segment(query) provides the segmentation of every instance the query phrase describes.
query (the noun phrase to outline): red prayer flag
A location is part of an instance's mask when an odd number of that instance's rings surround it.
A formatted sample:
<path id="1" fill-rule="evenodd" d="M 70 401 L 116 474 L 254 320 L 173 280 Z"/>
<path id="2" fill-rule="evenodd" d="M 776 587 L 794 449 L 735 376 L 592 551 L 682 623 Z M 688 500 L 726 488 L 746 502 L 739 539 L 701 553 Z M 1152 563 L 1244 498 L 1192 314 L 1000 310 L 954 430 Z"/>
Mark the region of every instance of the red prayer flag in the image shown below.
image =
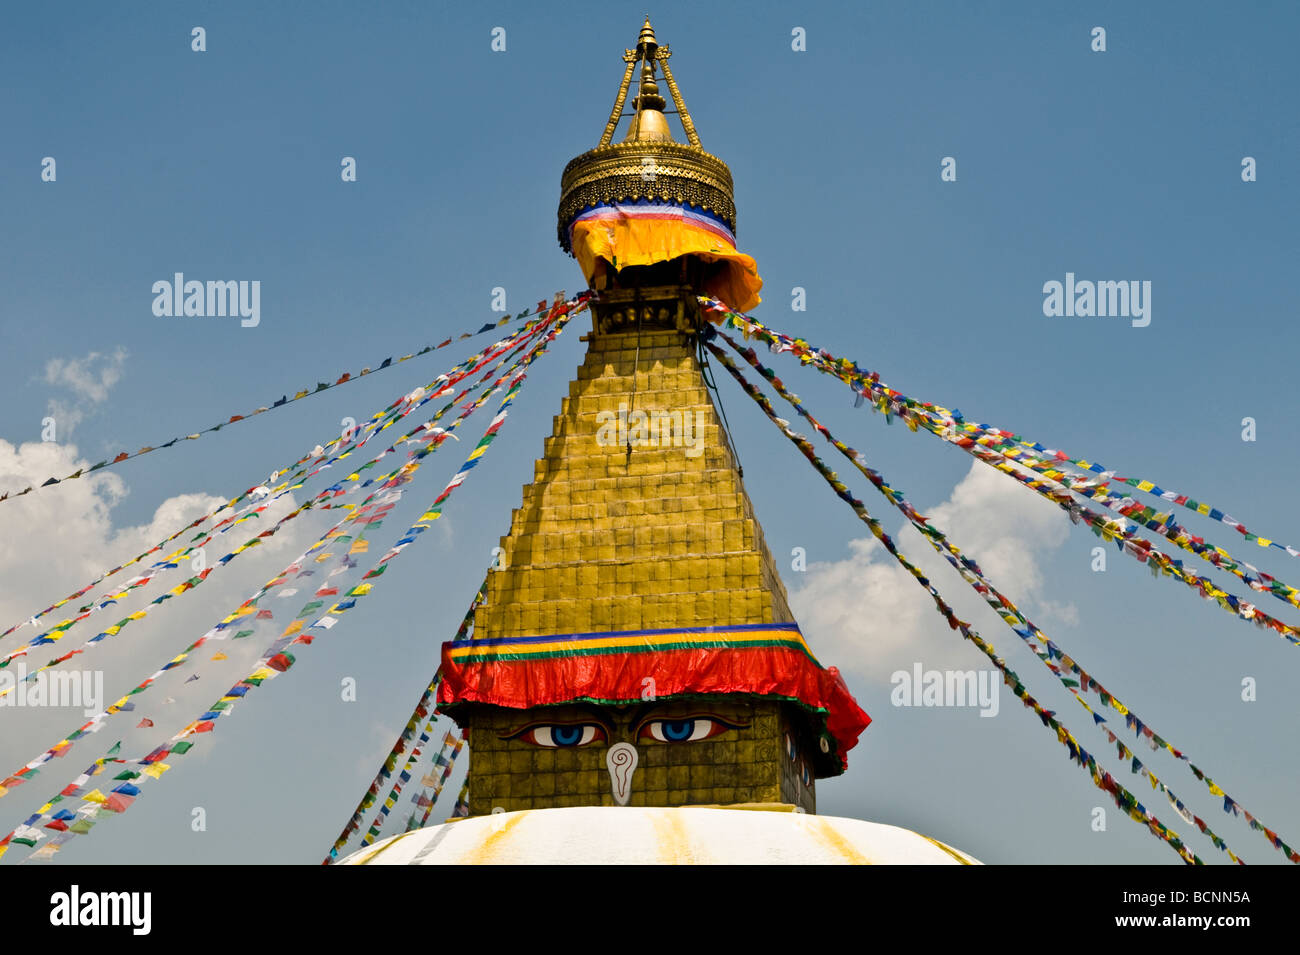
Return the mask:
<path id="1" fill-rule="evenodd" d="M 103 808 L 113 812 L 124 812 L 132 805 L 136 797 L 130 796 L 120 793 L 110 793 L 103 804 Z"/>

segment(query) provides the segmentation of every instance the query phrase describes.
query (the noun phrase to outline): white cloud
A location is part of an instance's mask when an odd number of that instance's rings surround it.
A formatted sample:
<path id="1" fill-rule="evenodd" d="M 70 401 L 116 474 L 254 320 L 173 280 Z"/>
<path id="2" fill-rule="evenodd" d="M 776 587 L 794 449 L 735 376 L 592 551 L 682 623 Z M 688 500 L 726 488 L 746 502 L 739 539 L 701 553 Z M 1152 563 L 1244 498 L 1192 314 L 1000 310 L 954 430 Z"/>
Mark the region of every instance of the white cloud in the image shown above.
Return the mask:
<path id="1" fill-rule="evenodd" d="M 109 390 L 120 380 L 127 353 L 123 347 L 118 346 L 111 355 L 104 356 L 97 352 L 92 352 L 81 358 L 62 359 L 56 358 L 49 360 L 46 365 L 44 379 L 47 384 L 61 385 L 70 389 L 79 397 L 97 404 L 106 400 Z"/>
<path id="2" fill-rule="evenodd" d="M 841 561 L 810 564 L 803 586 L 789 595 L 793 612 L 822 660 L 879 684 L 887 684 L 890 674 L 920 661 L 928 668 L 979 668 L 989 665 L 938 613 L 929 594 L 871 536 L 850 541 L 851 556 Z M 917 507 L 962 553 L 978 562 L 986 577 L 1038 623 L 1053 619 L 1071 624 L 1077 616 L 1073 605 L 1054 603 L 1046 593 L 1041 561 L 1065 542 L 1071 526 L 1062 511 L 1012 479 L 976 461 L 971 468 L 946 501 L 932 508 Z M 909 524 L 893 537 L 903 554 L 926 574 L 959 615 L 1001 648 L 1008 631 L 987 606 Z M 878 497 L 873 513 L 878 517 L 899 516 Z M 886 530 L 898 525 L 885 519 Z"/>
<path id="3" fill-rule="evenodd" d="M 145 523 L 115 527 L 112 510 L 127 494 L 127 485 L 118 475 L 109 472 L 92 474 L 0 503 L 0 631 L 72 593 L 107 570 L 133 558 L 224 502 L 225 498 L 202 492 L 178 494 L 163 501 Z M 148 602 L 194 573 L 189 563 L 163 571 L 155 581 L 77 624 L 58 644 L 34 650 L 24 662 L 30 672 L 59 652 L 68 652 L 135 610 L 147 607 L 149 615 L 62 665 L 60 669 L 103 670 L 106 703 L 117 699 L 200 636 L 294 558 L 333 519 L 310 511 L 224 567 L 217 567 L 200 587 L 153 607 Z M 123 739 L 123 755 L 140 755 L 179 729 L 243 675 L 284 622 L 279 607 L 276 622 L 267 622 L 252 639 L 210 641 L 184 666 L 170 672 L 136 700 L 136 711 L 113 718 L 98 737 L 76 747 L 71 757 L 42 776 L 43 783 L 60 786 L 116 740 Z M 80 708 L 5 708 L 0 711 L 0 776 L 9 773 L 85 721 Z M 26 486 L 52 474 L 65 474 L 88 465 L 71 445 L 42 442 L 14 445 L 0 439 L 0 482 Z M 15 650 L 112 587 L 120 585 L 165 555 L 188 544 L 198 529 L 179 535 L 167 548 L 116 574 L 87 594 L 1 640 L 0 651 Z M 206 548 L 208 566 L 236 547 L 266 530 L 297 505 L 288 493 L 261 515 L 214 539 Z M 0 832 L 41 802 L 35 787 L 0 803 Z M 145 715 L 156 722 L 154 728 L 135 728 Z M 228 654 L 227 661 L 211 661 L 218 651 Z M 201 680 L 185 682 L 195 672 Z"/>
<path id="4" fill-rule="evenodd" d="M 1060 547 L 1068 536 L 1071 524 L 1061 509 L 1004 474 L 978 462 L 972 462 L 971 469 L 946 502 L 925 514 L 965 555 L 976 560 L 986 576 L 1005 594 L 1019 605 L 1037 606 L 1045 610 L 1054 605 L 1044 597 L 1044 579 L 1041 569 L 1042 555 Z M 1073 613 L 1073 607 L 1067 607 L 1064 612 Z"/>
<path id="5" fill-rule="evenodd" d="M 113 386 L 121 379 L 127 355 L 126 349 L 119 345 L 112 354 L 102 355 L 98 352 L 92 352 L 80 358 L 52 358 L 46 364 L 43 380 L 46 384 L 69 389 L 75 400 L 68 401 L 52 397 L 47 402 L 48 415 L 54 419 L 61 438 L 66 440 L 80 423 L 93 411 L 94 407 L 104 402 Z"/>

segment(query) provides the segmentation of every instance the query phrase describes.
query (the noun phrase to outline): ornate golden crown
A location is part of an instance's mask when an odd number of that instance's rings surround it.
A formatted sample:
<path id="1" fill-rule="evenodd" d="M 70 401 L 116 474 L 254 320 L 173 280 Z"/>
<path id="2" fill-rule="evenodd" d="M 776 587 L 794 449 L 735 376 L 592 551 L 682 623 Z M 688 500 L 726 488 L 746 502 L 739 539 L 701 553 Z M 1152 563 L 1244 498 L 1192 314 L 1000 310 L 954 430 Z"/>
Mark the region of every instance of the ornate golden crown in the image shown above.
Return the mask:
<path id="1" fill-rule="evenodd" d="M 599 203 L 659 199 L 701 207 L 722 218 L 734 234 L 736 226 L 733 179 L 726 163 L 701 148 L 699 138 L 667 63 L 672 53 L 667 46 L 659 46 L 647 16 L 635 50 L 624 50 L 625 72 L 608 122 L 597 147 L 571 160 L 563 170 L 557 230 L 561 248 L 571 253 L 568 226 L 576 215 Z M 689 145 L 673 141 L 664 110 L 666 103 L 655 81 L 656 67 L 661 68 Z M 624 141 L 611 142 L 622 113 L 636 63 L 642 64 L 637 96 L 632 101 L 632 120 Z"/>

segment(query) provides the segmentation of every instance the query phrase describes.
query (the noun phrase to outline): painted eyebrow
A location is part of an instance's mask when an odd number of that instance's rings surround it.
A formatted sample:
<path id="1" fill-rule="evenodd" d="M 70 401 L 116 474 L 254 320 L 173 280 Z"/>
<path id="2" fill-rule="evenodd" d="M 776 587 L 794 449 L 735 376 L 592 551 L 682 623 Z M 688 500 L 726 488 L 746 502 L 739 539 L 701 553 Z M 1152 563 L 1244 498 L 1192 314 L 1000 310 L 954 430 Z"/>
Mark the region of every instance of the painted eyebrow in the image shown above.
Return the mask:
<path id="1" fill-rule="evenodd" d="M 752 720 L 735 719 L 722 716 L 709 710 L 690 711 L 684 715 L 667 716 L 655 713 L 653 708 L 633 723 L 633 735 L 638 734 L 647 724 L 658 721 L 673 722 L 704 718 L 716 721 L 731 729 L 747 728 L 752 725 Z"/>
<path id="2" fill-rule="evenodd" d="M 612 736 L 614 732 L 613 724 L 602 716 L 593 714 L 570 718 L 535 719 L 504 733 L 498 734 L 498 739 L 506 740 L 517 738 L 529 730 L 541 726 L 570 726 L 597 725 L 605 730 L 607 737 Z"/>

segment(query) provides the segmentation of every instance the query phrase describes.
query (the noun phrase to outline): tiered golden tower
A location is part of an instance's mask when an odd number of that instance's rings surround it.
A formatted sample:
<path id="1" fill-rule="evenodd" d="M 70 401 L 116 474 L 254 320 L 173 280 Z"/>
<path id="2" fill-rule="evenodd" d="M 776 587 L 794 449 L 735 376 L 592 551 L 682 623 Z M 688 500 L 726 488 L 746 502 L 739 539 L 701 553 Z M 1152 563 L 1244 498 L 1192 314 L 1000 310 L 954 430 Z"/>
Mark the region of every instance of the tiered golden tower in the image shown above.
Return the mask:
<path id="1" fill-rule="evenodd" d="M 440 706 L 468 732 L 471 754 L 467 791 L 471 814 L 564 806 L 785 804 L 815 810 L 815 778 L 843 772 L 846 753 L 868 722 L 835 670 L 818 665 L 793 620 L 779 576 L 744 487 L 741 471 L 701 373 L 699 294 L 712 294 L 743 310 L 757 304 L 761 284 L 753 259 L 735 250 L 733 182 L 726 164 L 705 152 L 647 18 L 635 49 L 624 51 L 625 75 L 599 145 L 570 162 L 562 175 L 559 240 L 580 262 L 595 294 L 587 352 L 505 537 L 470 639 L 445 645 Z M 661 72 L 689 143 L 673 141 L 657 79 Z M 640 78 L 624 140 L 612 143 L 638 63 Z"/>

